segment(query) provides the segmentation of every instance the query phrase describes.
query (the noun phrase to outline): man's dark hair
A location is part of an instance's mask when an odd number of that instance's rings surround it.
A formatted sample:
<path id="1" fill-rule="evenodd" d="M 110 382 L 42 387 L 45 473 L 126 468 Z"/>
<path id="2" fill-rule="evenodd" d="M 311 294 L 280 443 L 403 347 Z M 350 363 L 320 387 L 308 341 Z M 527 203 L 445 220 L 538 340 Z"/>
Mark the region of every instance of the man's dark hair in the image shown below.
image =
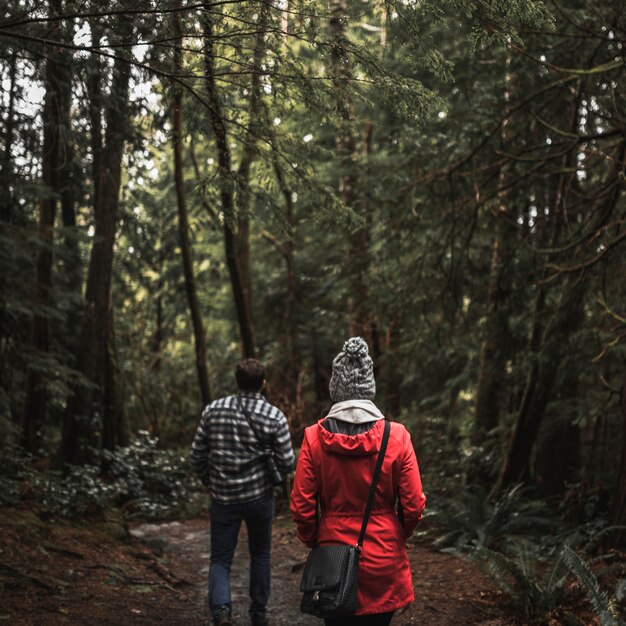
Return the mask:
<path id="1" fill-rule="evenodd" d="M 235 371 L 235 375 L 239 389 L 243 391 L 260 391 L 265 379 L 265 369 L 262 363 L 256 359 L 252 358 L 241 360 L 237 365 Z"/>

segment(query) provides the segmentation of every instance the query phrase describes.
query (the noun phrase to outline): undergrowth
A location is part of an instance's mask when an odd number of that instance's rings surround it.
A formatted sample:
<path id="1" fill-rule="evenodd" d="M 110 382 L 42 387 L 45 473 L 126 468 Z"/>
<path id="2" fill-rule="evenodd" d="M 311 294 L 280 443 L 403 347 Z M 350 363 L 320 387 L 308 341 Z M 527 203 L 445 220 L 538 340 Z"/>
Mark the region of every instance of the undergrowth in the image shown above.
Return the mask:
<path id="1" fill-rule="evenodd" d="M 626 596 L 626 554 L 614 551 L 596 555 L 604 539 L 619 527 L 609 526 L 606 520 L 601 518 L 576 526 L 569 525 L 552 513 L 543 501 L 531 499 L 529 491 L 518 485 L 509 489 L 494 501 L 490 500 L 486 491 L 480 488 L 469 490 L 459 497 L 442 502 L 439 509 L 431 513 L 432 527 L 429 532 L 435 546 L 477 563 L 507 595 L 511 603 L 516 606 L 528 624 L 554 623 L 554 616 L 568 626 L 590 626 L 590 622 L 582 622 L 571 608 L 586 597 L 595 616 L 594 623 L 603 626 L 626 626 L 624 615 Z"/>
<path id="2" fill-rule="evenodd" d="M 27 501 L 35 504 L 43 514 L 51 514 L 69 517 L 83 517 L 100 513 L 110 507 L 120 507 L 126 518 L 160 519 L 166 517 L 185 517 L 200 513 L 205 501 L 200 485 L 192 474 L 187 458 L 187 452 L 160 450 L 157 441 L 142 430 L 130 446 L 101 453 L 101 465 L 70 466 L 61 471 L 33 469 L 32 459 L 17 448 L 4 448 L 3 463 L 0 469 L 0 505 L 16 505 Z"/>

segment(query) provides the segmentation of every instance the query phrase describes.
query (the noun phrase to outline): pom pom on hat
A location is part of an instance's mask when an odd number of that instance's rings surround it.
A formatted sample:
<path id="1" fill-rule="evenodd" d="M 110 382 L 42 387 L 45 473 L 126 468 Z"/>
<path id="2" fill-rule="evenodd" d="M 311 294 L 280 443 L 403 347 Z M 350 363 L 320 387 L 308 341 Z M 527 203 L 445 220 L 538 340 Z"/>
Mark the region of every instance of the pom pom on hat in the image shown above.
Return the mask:
<path id="1" fill-rule="evenodd" d="M 332 374 L 329 386 L 330 396 L 334 403 L 354 399 L 363 399 L 372 400 L 375 396 L 376 388 L 373 370 L 373 363 L 369 353 L 367 343 L 360 337 L 352 337 L 345 342 L 342 351 L 334 359 L 332 365 Z"/>

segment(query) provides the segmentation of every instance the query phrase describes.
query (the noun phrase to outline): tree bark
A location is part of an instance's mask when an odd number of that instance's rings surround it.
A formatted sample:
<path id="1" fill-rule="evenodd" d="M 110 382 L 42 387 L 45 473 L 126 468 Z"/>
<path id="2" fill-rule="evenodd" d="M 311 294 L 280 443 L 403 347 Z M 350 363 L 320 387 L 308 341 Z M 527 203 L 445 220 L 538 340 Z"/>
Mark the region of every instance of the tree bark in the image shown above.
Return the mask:
<path id="1" fill-rule="evenodd" d="M 250 230 L 249 217 L 251 196 L 250 179 L 253 164 L 258 155 L 257 141 L 261 133 L 260 114 L 261 115 L 263 63 L 266 47 L 265 39 L 270 15 L 270 4 L 268 0 L 262 0 L 260 8 L 252 57 L 250 88 L 250 95 L 248 111 L 248 122 L 244 140 L 243 152 L 237 172 L 237 190 L 236 197 L 237 221 L 238 225 L 236 239 L 237 258 L 247 306 L 253 324 L 253 292 L 250 267 L 250 251 L 249 238 Z"/>
<path id="2" fill-rule="evenodd" d="M 74 387 L 67 405 L 59 454 L 59 462 L 79 463 L 87 461 L 92 455 L 89 446 L 95 447 L 99 444 L 98 433 L 102 425 L 97 418 L 97 409 L 94 405 L 95 391 L 104 381 L 108 334 L 106 330 L 108 324 L 114 243 L 117 225 L 121 176 L 121 165 L 128 121 L 128 95 L 130 72 L 130 47 L 125 46 L 117 53 L 121 58 L 114 62 L 111 90 L 106 111 L 106 126 L 99 170 L 94 181 L 94 187 L 97 191 L 94 198 L 95 229 L 88 270 L 85 298 L 86 302 L 80 330 L 80 339 L 76 360 L 76 367 L 91 383 Z M 122 43 L 128 43 L 131 39 L 133 27 L 129 17 L 122 15 L 118 20 L 115 32 L 119 33 Z M 99 131 L 97 127 L 92 129 L 92 133 Z"/>
<path id="3" fill-rule="evenodd" d="M 113 450 L 118 446 L 128 446 L 130 439 L 127 422 L 125 418 L 123 398 L 119 384 L 120 379 L 117 354 L 113 303 L 110 297 L 107 321 L 104 372 L 102 435 L 102 447 L 107 450 Z M 106 471 L 108 465 L 104 462 L 102 468 Z"/>
<path id="4" fill-rule="evenodd" d="M 350 85 L 352 78 L 352 69 L 346 46 L 348 42 L 347 33 L 348 0 L 329 0 L 329 8 L 330 20 L 329 24 L 331 67 L 336 108 L 339 126 L 336 139 L 336 149 L 339 160 L 340 175 L 339 182 L 339 194 L 344 205 L 355 212 L 363 220 L 363 224 L 356 227 L 349 235 L 348 263 L 350 276 L 348 305 L 349 313 L 349 332 L 351 336 L 362 336 L 370 346 L 372 342 L 371 316 L 368 304 L 367 273 L 369 265 L 369 222 L 365 207 L 358 207 L 356 191 L 357 179 L 356 172 L 358 157 L 353 129 L 355 117 L 353 101 L 350 92 Z"/>
<path id="5" fill-rule="evenodd" d="M 205 75 L 209 107 L 209 115 L 218 155 L 218 176 L 223 217 L 223 230 L 226 262 L 229 272 L 242 344 L 242 355 L 249 358 L 255 356 L 254 330 L 251 313 L 247 300 L 245 287 L 238 261 L 236 234 L 235 230 L 237 222 L 235 213 L 234 192 L 234 178 L 231 169 L 232 161 L 221 103 L 217 89 L 215 77 L 212 2 L 205 2 L 202 21 L 204 39 Z"/>
<path id="6" fill-rule="evenodd" d="M 510 338 L 508 301 L 511 293 L 512 278 L 511 273 L 511 263 L 515 248 L 515 233 L 510 224 L 509 196 L 505 190 L 499 193 L 497 213 L 495 219 L 495 234 L 492 242 L 484 337 L 481 347 L 474 413 L 474 425 L 471 442 L 476 445 L 483 443 L 488 433 L 499 425 L 503 391 L 506 387 L 506 365 L 509 354 Z M 504 148 L 508 141 L 512 76 L 510 71 L 511 53 L 506 51 L 503 106 L 504 120 L 501 133 L 501 143 Z M 499 188 L 504 188 L 507 176 L 506 165 L 500 168 L 498 179 Z"/>
<path id="7" fill-rule="evenodd" d="M 172 82 L 172 103 L 171 107 L 172 135 L 174 162 L 174 172 L 177 200 L 179 236 L 185 281 L 185 288 L 191 316 L 193 330 L 197 373 L 200 390 L 201 400 L 204 406 L 210 403 L 211 397 L 206 360 L 206 336 L 197 292 L 193 265 L 192 248 L 189 236 L 189 227 L 184 180 L 182 145 L 182 107 L 183 97 L 182 88 L 178 83 Z M 174 50 L 173 72 L 179 75 L 182 71 L 182 37 L 179 13 L 174 12 L 173 17 L 174 34 L 176 38 Z M 180 8 L 181 2 L 177 0 L 173 8 Z"/>
<path id="8" fill-rule="evenodd" d="M 493 494 L 518 481 L 528 482 L 530 475 L 530 464 L 533 449 L 558 371 L 559 366 L 571 335 L 577 328 L 584 311 L 584 299 L 588 281 L 584 268 L 580 274 L 570 273 L 565 280 L 561 302 L 543 336 L 542 347 L 531 368 L 518 414 L 512 439 L 498 478 L 493 490 Z M 607 181 L 616 180 L 622 171 L 626 146 L 626 141 L 622 141 L 617 148 L 613 166 L 607 175 Z M 537 321 L 542 313 L 545 302 L 545 291 L 540 289 L 531 346 L 539 343 L 540 327 Z M 612 211 L 620 197 L 621 185 L 614 183 L 611 193 L 603 204 L 603 213 Z M 555 215 L 554 219 L 556 229 L 559 217 Z"/>
<path id="9" fill-rule="evenodd" d="M 9 98 L 5 128 L 4 145 L 4 152 L 2 160 L 2 171 L 0 177 L 0 188 L 1 192 L 0 203 L 0 221 L 7 223 L 12 222 L 13 193 L 10 188 L 10 183 L 13 175 L 12 158 L 13 145 L 14 141 L 15 117 L 15 100 L 17 83 L 16 79 L 17 69 L 17 51 L 13 50 L 9 63 Z"/>
<path id="10" fill-rule="evenodd" d="M 79 168 L 75 162 L 73 135 L 70 131 L 71 127 L 71 113 L 72 93 L 69 83 L 62 93 L 61 124 L 66 130 L 60 137 L 60 153 L 61 163 L 59 173 L 59 191 L 63 229 L 63 269 L 59 279 L 73 299 L 71 307 L 67 314 L 63 344 L 69 354 L 75 354 L 77 347 L 77 337 L 76 330 L 80 325 L 80 317 L 82 306 L 82 263 L 76 216 L 76 189 L 78 185 Z M 71 56 L 69 51 L 62 51 L 69 82 Z M 67 24 L 67 39 L 72 41 L 75 30 L 73 24 Z"/>
<path id="11" fill-rule="evenodd" d="M 586 289 L 586 281 L 584 277 L 576 277 L 566 282 L 560 304 L 545 332 L 542 347 L 531 368 L 518 414 L 514 431 L 494 492 L 499 491 L 517 482 L 529 482 L 532 453 L 546 408 L 550 400 L 562 358 L 570 337 L 577 327 L 583 314 L 583 306 Z"/>
<path id="12" fill-rule="evenodd" d="M 282 244 L 283 257 L 285 261 L 286 277 L 286 291 L 284 303 L 284 315 L 283 319 L 285 331 L 286 345 L 291 378 L 295 384 L 298 378 L 300 369 L 300 360 L 297 345 L 297 329 L 296 306 L 297 301 L 296 286 L 295 252 L 296 216 L 292 193 L 288 185 L 276 154 L 273 154 L 274 170 L 285 204 L 285 221 L 289 230 L 287 240 Z"/>
<path id="13" fill-rule="evenodd" d="M 45 82 L 46 93 L 44 101 L 43 120 L 42 182 L 46 190 L 39 204 L 39 248 L 37 253 L 35 298 L 37 309 L 33 317 L 29 342 L 29 347 L 35 357 L 49 352 L 49 328 L 48 317 L 42 312 L 49 304 L 52 285 L 53 239 L 54 224 L 59 187 L 60 149 L 60 130 L 62 119 L 63 91 L 69 89 L 69 85 L 65 84 L 70 78 L 67 65 L 63 67 L 63 59 L 59 51 L 51 51 L 46 64 Z M 23 410 L 21 417 L 21 440 L 23 447 L 33 454 L 38 452 L 38 431 L 45 419 L 47 411 L 47 395 L 45 377 L 41 370 L 28 366 L 26 375 Z M 63 10 L 61 0 L 52 0 L 49 4 L 49 17 L 61 15 Z M 54 29 L 60 32 L 60 25 L 56 23 Z"/>
<path id="14" fill-rule="evenodd" d="M 622 443 L 618 474 L 613 499 L 610 518 L 613 525 L 626 526 L 626 379 L 622 386 L 620 396 L 620 407 L 622 422 Z M 622 550 L 626 548 L 626 530 L 622 529 L 612 534 L 608 541 L 610 546 Z"/>
<path id="15" fill-rule="evenodd" d="M 300 358 L 297 343 L 297 315 L 296 311 L 297 299 L 296 287 L 297 283 L 295 260 L 295 238 L 297 223 L 293 195 L 280 163 L 276 142 L 276 138 L 272 135 L 272 163 L 278 186 L 284 200 L 285 210 L 284 217 L 288 232 L 285 241 L 281 242 L 266 233 L 266 238 L 270 240 L 285 261 L 286 285 L 283 311 L 284 343 L 288 366 L 285 378 L 285 383 L 289 390 L 289 402 L 291 406 L 290 423 L 293 429 L 298 429 L 301 425 L 302 406 L 300 389 L 301 383 Z"/>

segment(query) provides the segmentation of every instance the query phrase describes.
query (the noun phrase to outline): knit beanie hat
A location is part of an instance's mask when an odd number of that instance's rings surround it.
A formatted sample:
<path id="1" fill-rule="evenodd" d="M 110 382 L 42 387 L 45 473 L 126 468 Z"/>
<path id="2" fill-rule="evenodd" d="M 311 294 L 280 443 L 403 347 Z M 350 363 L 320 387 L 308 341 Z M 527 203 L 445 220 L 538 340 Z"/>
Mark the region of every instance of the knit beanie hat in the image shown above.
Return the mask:
<path id="1" fill-rule="evenodd" d="M 335 403 L 347 400 L 358 399 L 371 400 L 375 397 L 376 389 L 372 360 L 368 353 L 367 343 L 360 337 L 353 337 L 344 343 L 343 350 L 334 359 L 332 363 L 332 374 L 329 385 L 330 399 Z"/>

